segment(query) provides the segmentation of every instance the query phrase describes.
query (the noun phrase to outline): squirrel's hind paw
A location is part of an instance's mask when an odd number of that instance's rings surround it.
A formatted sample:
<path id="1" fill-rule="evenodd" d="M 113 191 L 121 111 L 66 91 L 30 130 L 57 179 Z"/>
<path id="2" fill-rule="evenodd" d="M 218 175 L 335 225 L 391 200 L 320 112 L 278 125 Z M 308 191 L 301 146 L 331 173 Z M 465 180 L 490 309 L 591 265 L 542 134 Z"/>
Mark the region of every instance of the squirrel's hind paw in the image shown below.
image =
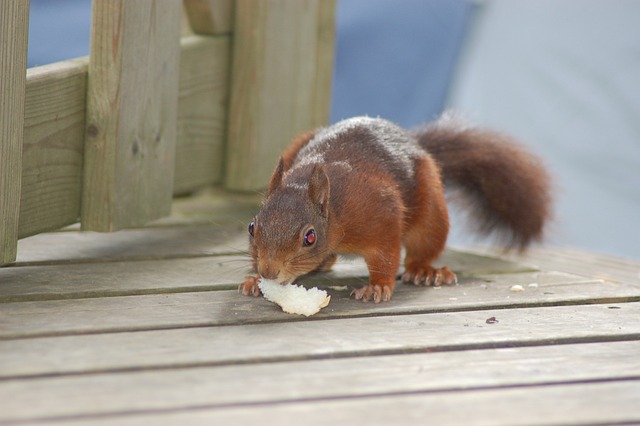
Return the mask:
<path id="1" fill-rule="evenodd" d="M 450 270 L 447 266 L 440 268 L 434 268 L 428 265 L 427 267 L 414 269 L 412 268 L 407 270 L 401 277 L 402 281 L 416 285 L 432 286 L 430 285 L 439 286 L 443 284 L 457 284 L 457 277 L 455 273 Z"/>

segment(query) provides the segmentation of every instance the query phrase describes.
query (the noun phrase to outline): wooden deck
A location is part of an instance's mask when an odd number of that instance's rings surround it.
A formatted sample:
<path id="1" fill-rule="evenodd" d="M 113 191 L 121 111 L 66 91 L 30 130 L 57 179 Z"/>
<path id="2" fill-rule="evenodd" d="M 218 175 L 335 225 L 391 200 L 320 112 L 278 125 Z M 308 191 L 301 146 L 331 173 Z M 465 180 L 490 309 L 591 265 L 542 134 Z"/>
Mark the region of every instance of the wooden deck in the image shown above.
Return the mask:
<path id="1" fill-rule="evenodd" d="M 443 258 L 461 277 L 459 286 L 426 289 L 400 284 L 390 303 L 376 305 L 349 300 L 349 290 L 365 281 L 366 271 L 361 261 L 341 260 L 335 271 L 306 280 L 330 289 L 332 304 L 309 319 L 285 314 L 262 298 L 242 297 L 236 290 L 247 269 L 245 225 L 255 207 L 253 198 L 218 199 L 207 194 L 175 203 L 173 216 L 151 227 L 108 234 L 81 233 L 74 230 L 40 235 L 20 241 L 17 264 L 0 269 L 0 424 L 205 424 L 209 425 L 260 424 L 358 424 L 377 425 L 424 424 L 551 425 L 640 423 L 640 264 L 566 250 L 537 250 L 525 259 L 500 259 L 484 253 L 449 250 Z M 516 283 L 524 287 L 522 293 L 510 290 Z"/>

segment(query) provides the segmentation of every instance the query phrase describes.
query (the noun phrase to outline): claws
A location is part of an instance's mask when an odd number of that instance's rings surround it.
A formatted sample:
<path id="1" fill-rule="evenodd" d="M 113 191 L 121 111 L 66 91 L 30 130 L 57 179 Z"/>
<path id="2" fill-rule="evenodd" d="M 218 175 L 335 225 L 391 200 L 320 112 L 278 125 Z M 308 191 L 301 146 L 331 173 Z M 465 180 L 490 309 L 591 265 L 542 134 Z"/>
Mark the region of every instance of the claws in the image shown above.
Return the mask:
<path id="1" fill-rule="evenodd" d="M 457 275 L 447 267 L 435 268 L 429 266 L 424 268 L 412 269 L 407 270 L 401 277 L 402 281 L 413 284 L 418 286 L 422 285 L 427 286 L 440 286 L 443 284 L 457 284 Z"/>
<path id="2" fill-rule="evenodd" d="M 261 291 L 259 287 L 260 277 L 256 276 L 246 276 L 244 282 L 240 284 L 238 290 L 240 294 L 247 296 L 251 295 L 257 297 L 261 295 Z"/>
<path id="3" fill-rule="evenodd" d="M 393 292 L 392 288 L 390 286 L 384 285 L 383 286 L 370 284 L 354 290 L 350 293 L 357 300 L 361 300 L 365 302 L 372 300 L 375 303 L 385 302 L 389 301 Z"/>

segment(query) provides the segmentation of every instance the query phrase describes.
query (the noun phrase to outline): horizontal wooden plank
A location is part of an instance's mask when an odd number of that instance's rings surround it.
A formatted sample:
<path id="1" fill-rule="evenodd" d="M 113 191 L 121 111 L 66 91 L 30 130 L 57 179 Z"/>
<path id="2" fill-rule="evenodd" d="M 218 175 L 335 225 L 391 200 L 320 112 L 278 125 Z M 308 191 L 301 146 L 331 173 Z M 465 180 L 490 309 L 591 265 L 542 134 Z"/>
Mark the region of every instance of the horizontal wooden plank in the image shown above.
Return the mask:
<path id="1" fill-rule="evenodd" d="M 37 235 L 20 241 L 18 246 L 19 250 L 17 261 L 18 265 L 38 263 L 59 263 L 104 262 L 119 260 L 135 260 L 224 254 L 246 252 L 247 248 L 247 237 L 244 232 L 246 224 L 240 222 L 234 223 L 226 223 L 222 222 L 223 226 L 204 226 L 136 229 L 109 234 L 82 232 L 65 232 Z"/>
<path id="2" fill-rule="evenodd" d="M 226 133 L 227 111 L 229 88 L 230 50 L 230 37 L 212 37 L 190 36 L 181 38 L 180 77 L 178 108 L 178 130 L 175 167 L 174 194 L 187 193 L 205 185 L 212 185 L 221 181 Z"/>
<path id="3" fill-rule="evenodd" d="M 185 12 L 188 17 L 190 27 L 196 34 L 203 34 L 212 35 L 230 33 L 233 27 L 233 13 L 234 0 L 184 0 L 184 6 Z"/>
<path id="4" fill-rule="evenodd" d="M 333 400 L 331 399 L 303 404 L 267 404 L 249 408 L 243 406 L 224 409 L 205 409 L 197 407 L 188 411 L 151 413 L 137 416 L 82 419 L 80 423 L 90 425 L 164 425 L 187 424 L 279 425 L 288 424 L 293 417 L 307 425 L 348 424 L 387 425 L 410 425 L 423 424 L 427 418 L 430 424 L 444 424 L 453 426 L 484 425 L 565 425 L 588 424 L 594 425 L 635 424 L 640 423 L 640 411 L 637 407 L 637 402 L 640 397 L 640 380 L 533 387 L 512 389 L 472 390 L 450 394 L 433 393 Z M 60 424 L 69 424 L 69 420 L 64 419 Z"/>
<path id="5" fill-rule="evenodd" d="M 0 339 L 54 335 L 159 329 L 179 327 L 244 324 L 250 323 L 300 320 L 304 317 L 287 315 L 265 299 L 242 296 L 235 291 L 243 275 L 241 271 L 230 270 L 227 276 L 210 277 L 206 272 L 215 270 L 215 265 L 198 262 L 193 280 L 181 276 L 182 272 L 190 273 L 190 267 L 172 271 L 169 264 L 153 273 L 154 263 L 146 263 L 124 276 L 118 272 L 120 264 L 111 264 L 112 272 L 91 268 L 78 279 L 93 298 L 3 303 L 0 312 Z M 350 291 L 365 280 L 353 279 L 336 282 L 340 290 L 328 289 L 332 297 L 330 305 L 317 314 L 317 318 L 351 317 L 388 314 L 431 313 L 435 312 L 565 304 L 596 303 L 615 301 L 640 300 L 640 289 L 601 282 L 573 282 L 569 276 L 545 275 L 522 277 L 515 275 L 513 282 L 508 275 L 498 282 L 485 280 L 470 280 L 458 286 L 442 288 L 418 288 L 408 285 L 401 285 L 390 302 L 379 305 L 360 303 L 350 297 Z M 116 293 L 120 287 L 136 277 L 141 281 L 137 296 L 99 297 Z M 509 288 L 516 282 L 533 281 L 539 286 L 520 293 L 513 293 Z M 172 293 L 171 281 L 182 281 L 183 293 Z M 203 291 L 202 286 L 211 286 L 215 284 L 221 287 L 234 289 L 225 291 Z M 101 282 L 95 290 L 86 289 L 95 281 Z M 160 291 L 154 279 L 166 287 Z M 108 278 L 100 280 L 92 274 L 99 274 Z M 135 310 L 136 316 L 128 315 Z M 152 291 L 158 294 L 144 294 Z"/>
<path id="6" fill-rule="evenodd" d="M 195 255 L 190 258 L 127 261 L 97 262 L 83 262 L 67 264 L 35 265 L 4 268 L 0 270 L 0 302 L 64 299 L 193 291 L 205 291 L 225 289 L 235 289 L 250 271 L 251 262 L 249 255 L 223 256 Z M 368 277 L 368 271 L 363 259 L 339 259 L 331 272 L 315 274 L 299 279 L 298 282 L 316 285 L 361 285 Z M 490 260 L 484 262 L 482 257 L 456 252 L 447 252 L 443 259 L 461 275 L 461 283 L 470 281 L 471 277 L 477 277 L 483 281 L 499 281 L 500 275 L 482 276 L 483 271 L 493 264 Z M 539 273 L 526 273 L 521 276 L 505 277 L 510 282 L 516 284 L 528 284 L 541 281 L 545 284 L 589 281 L 579 277 L 567 274 Z M 239 247 L 246 243 L 246 236 L 239 237 L 232 239 L 228 241 Z M 504 265 L 505 269 L 517 269 L 517 264 L 493 263 L 494 267 Z M 199 232 L 189 244 L 196 244 L 204 237 Z M 208 253 L 215 251 L 208 246 Z M 174 247 L 177 241 L 170 241 Z M 205 238 L 204 243 L 212 242 Z"/>
<path id="7" fill-rule="evenodd" d="M 27 86 L 25 112 L 25 138 L 22 158 L 23 162 L 23 184 L 21 197 L 19 234 L 20 238 L 55 229 L 77 222 L 80 216 L 85 128 L 86 100 L 86 86 L 88 58 L 80 58 L 28 69 L 27 75 Z"/>
<path id="8" fill-rule="evenodd" d="M 236 201 L 224 202 L 200 213 L 196 210 L 188 211 L 188 207 L 168 218 L 157 222 L 160 227 L 124 230 L 118 233 L 106 234 L 73 231 L 37 235 L 19 242 L 19 251 L 16 263 L 20 265 L 39 263 L 101 262 L 105 261 L 166 258 L 241 253 L 247 253 L 248 241 L 246 226 L 257 209 L 251 198 L 243 200 L 241 198 Z M 467 271 L 477 274 L 525 272 L 538 270 L 531 266 L 523 263 L 502 260 L 484 255 L 447 250 L 439 263 L 455 265 L 457 270 L 463 274 Z M 200 224 L 208 221 L 209 225 L 163 227 L 164 224 L 173 225 L 183 223 Z"/>
<path id="9" fill-rule="evenodd" d="M 192 407 L 209 408 L 243 404 L 246 410 L 257 409 L 251 404 L 267 404 L 335 398 L 347 398 L 423 392 L 440 392 L 443 400 L 456 397 L 453 393 L 471 388 L 528 386 L 568 382 L 623 379 L 640 372 L 640 342 L 611 342 L 605 343 L 464 351 L 458 352 L 413 354 L 214 367 L 46 378 L 17 381 L 0 381 L 0 398 L 5 408 L 0 413 L 0 422 L 79 417 L 145 413 L 156 410 L 163 411 L 187 410 Z"/>
<path id="10" fill-rule="evenodd" d="M 89 263 L 4 268 L 0 270 L 0 302 L 21 302 L 25 301 L 92 298 L 149 294 L 158 294 L 174 292 L 207 291 L 237 288 L 250 266 L 249 260 L 238 256 L 227 256 L 211 257 L 207 256 L 187 259 L 176 259 L 152 261 Z"/>
<path id="11" fill-rule="evenodd" d="M 211 256 L 207 255 L 188 258 L 153 260 L 121 261 L 94 263 L 81 263 L 30 266 L 26 267 L 8 267 L 0 269 L 0 302 L 15 302 L 137 295 L 236 289 L 249 271 L 251 261 L 245 256 Z M 317 283 L 325 278 L 333 282 L 356 279 L 366 275 L 366 268 L 362 261 L 336 265 L 337 272 L 318 274 L 300 282 Z M 568 281 L 570 276 L 565 274 L 560 280 Z"/>
<path id="12" fill-rule="evenodd" d="M 625 259 L 592 253 L 577 249 L 565 248 L 549 248 L 545 250 L 535 250 L 529 253 L 527 257 L 537 264 L 543 265 L 547 268 L 552 268 L 576 274 L 595 277 L 601 279 L 632 284 L 633 285 L 640 285 L 640 260 Z"/>
<path id="13" fill-rule="evenodd" d="M 316 358 L 335 358 L 376 354 L 410 353 L 586 342 L 640 340 L 640 302 L 610 305 L 562 306 L 535 308 L 506 309 L 341 319 L 208 327 L 10 340 L 0 340 L 0 378 L 13 378 L 31 376 L 184 367 L 258 363 Z M 241 305 L 246 311 L 255 309 L 254 304 L 231 304 L 226 311 L 209 314 L 211 323 L 217 321 L 215 315 L 230 316 L 242 315 Z M 90 320 L 79 310 L 64 313 L 68 319 L 82 319 L 99 325 L 105 312 L 95 312 Z M 162 305 L 170 303 L 168 295 L 166 300 L 157 300 L 157 321 L 162 322 Z M 131 307 L 126 314 L 139 316 L 139 308 Z M 183 309 L 184 315 L 198 306 L 194 304 Z M 486 323 L 493 316 L 498 322 Z"/>

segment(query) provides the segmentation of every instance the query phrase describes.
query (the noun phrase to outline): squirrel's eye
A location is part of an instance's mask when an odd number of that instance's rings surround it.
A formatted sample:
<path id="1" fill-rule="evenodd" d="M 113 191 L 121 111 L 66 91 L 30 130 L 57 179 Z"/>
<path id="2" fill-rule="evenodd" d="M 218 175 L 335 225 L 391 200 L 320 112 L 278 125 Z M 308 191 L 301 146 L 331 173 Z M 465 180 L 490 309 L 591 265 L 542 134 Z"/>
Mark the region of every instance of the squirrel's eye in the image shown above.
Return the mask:
<path id="1" fill-rule="evenodd" d="M 311 246 L 315 243 L 316 239 L 316 233 L 314 229 L 310 229 L 305 233 L 304 238 L 304 244 L 307 248 Z"/>
<path id="2" fill-rule="evenodd" d="M 251 237 L 254 237 L 255 223 L 252 221 L 248 226 L 248 231 Z"/>

